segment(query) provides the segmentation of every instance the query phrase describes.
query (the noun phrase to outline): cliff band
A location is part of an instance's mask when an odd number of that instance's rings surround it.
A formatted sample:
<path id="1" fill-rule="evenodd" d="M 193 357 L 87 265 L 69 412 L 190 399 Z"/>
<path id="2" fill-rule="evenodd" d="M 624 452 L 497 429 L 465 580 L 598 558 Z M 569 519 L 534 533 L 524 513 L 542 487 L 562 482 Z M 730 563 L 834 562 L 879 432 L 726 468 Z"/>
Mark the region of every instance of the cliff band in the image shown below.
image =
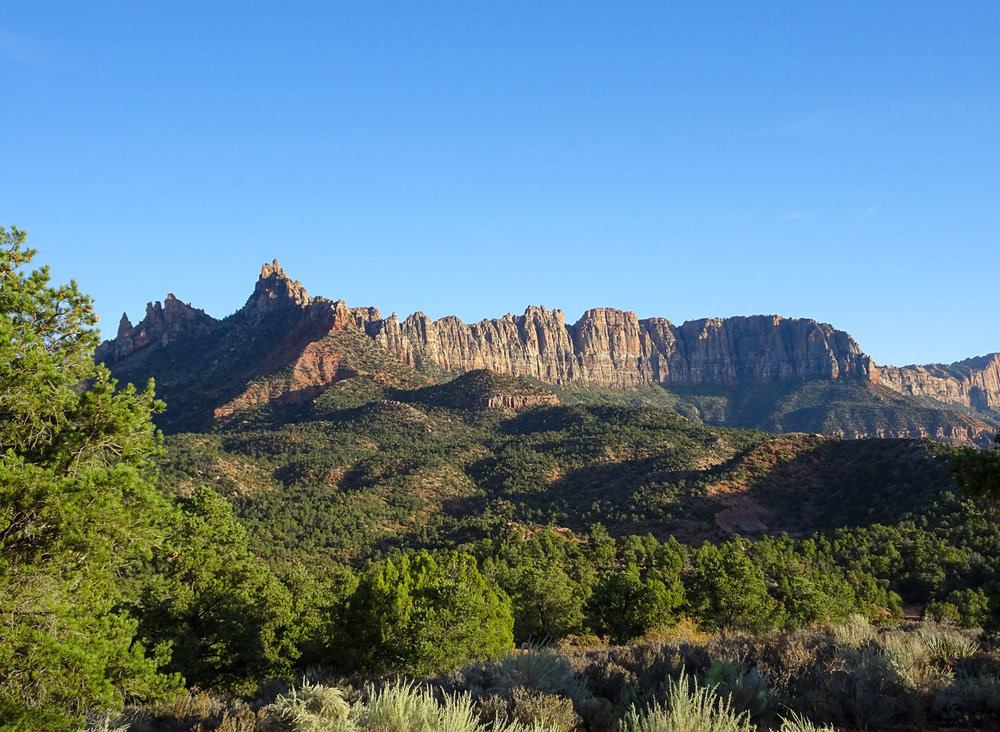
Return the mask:
<path id="1" fill-rule="evenodd" d="M 939 404 L 994 414 L 1000 407 L 1000 355 L 994 354 L 949 365 L 877 367 L 848 333 L 812 320 L 765 315 L 694 320 L 676 326 L 664 318 L 639 319 L 635 313 L 608 308 L 589 309 L 575 324 L 566 324 L 563 311 L 530 306 L 521 317 L 509 315 L 468 325 L 453 315 L 434 321 L 419 311 L 401 321 L 394 315 L 384 319 L 376 308 L 351 308 L 341 301 L 309 296 L 302 285 L 288 277 L 276 261 L 263 267 L 253 293 L 240 311 L 220 321 L 168 294 L 164 303 L 149 303 L 144 319 L 135 326 L 123 315 L 116 338 L 101 345 L 95 357 L 133 380 L 147 371 L 170 390 L 195 378 L 178 372 L 181 366 L 199 371 L 202 402 L 216 400 L 212 407 L 225 415 L 251 404 L 282 398 L 310 398 L 330 384 L 363 372 L 343 364 L 344 333 L 365 334 L 370 344 L 416 371 L 467 372 L 480 369 L 560 386 L 572 385 L 620 388 L 656 384 L 665 387 L 731 387 L 824 380 L 886 388 L 903 396 L 930 399 Z M 978 420 L 968 426 L 977 436 L 988 426 Z M 265 383 L 260 378 L 279 371 L 282 375 Z"/>

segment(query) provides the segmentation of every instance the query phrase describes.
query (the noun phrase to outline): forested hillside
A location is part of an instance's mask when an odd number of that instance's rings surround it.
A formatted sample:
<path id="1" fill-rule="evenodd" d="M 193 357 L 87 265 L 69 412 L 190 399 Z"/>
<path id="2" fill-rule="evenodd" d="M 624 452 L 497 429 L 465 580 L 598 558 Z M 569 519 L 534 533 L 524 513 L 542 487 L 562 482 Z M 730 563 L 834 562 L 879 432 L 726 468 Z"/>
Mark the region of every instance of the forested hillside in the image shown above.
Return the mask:
<path id="1" fill-rule="evenodd" d="M 708 426 L 661 405 L 562 395 L 537 382 L 477 369 L 447 380 L 390 360 L 364 333 L 346 327 L 309 342 L 310 354 L 244 382 L 251 369 L 214 371 L 226 398 L 207 428 L 162 437 L 153 429 L 154 387 L 124 386 L 90 358 L 97 340 L 89 299 L 73 285 L 50 286 L 47 270 L 25 271 L 33 256 L 18 229 L 2 229 L 0 495 L 0 729 L 101 728 L 127 705 L 125 728 L 309 729 L 305 722 L 380 727 L 369 717 L 387 695 L 436 715 L 467 691 L 467 729 L 480 724 L 506 729 L 644 729 L 662 701 L 736 705 L 766 727 L 793 723 L 799 711 L 818 721 L 863 724 L 908 720 L 913 703 L 943 718 L 989 714 L 1000 663 L 989 634 L 997 628 L 1000 533 L 990 511 L 997 490 L 997 452 L 911 439 L 847 439 Z M 427 691 L 364 684 L 400 674 L 417 679 L 436 674 Z M 953 625 L 897 631 L 907 612 Z M 858 688 L 889 711 L 882 717 L 863 717 Z M 227 695 L 230 701 L 194 708 L 205 692 Z M 322 368 L 338 369 L 331 383 L 311 376 Z M 675 679 L 697 675 L 695 692 Z M 315 679 L 337 680 L 345 696 Z M 793 666 L 792 646 L 809 651 Z"/>

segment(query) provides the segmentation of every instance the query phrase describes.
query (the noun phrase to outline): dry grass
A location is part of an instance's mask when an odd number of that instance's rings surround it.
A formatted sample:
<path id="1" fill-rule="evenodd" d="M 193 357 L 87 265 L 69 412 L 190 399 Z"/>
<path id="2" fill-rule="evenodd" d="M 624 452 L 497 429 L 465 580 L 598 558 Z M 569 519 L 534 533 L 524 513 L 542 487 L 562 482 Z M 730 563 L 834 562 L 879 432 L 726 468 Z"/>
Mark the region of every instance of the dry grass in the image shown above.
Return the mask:
<path id="1" fill-rule="evenodd" d="M 675 729 L 745 729 L 747 719 L 761 731 L 818 732 L 836 727 L 878 729 L 908 725 L 981 724 L 1000 715 L 1000 649 L 980 643 L 967 631 L 935 623 L 908 624 L 899 628 L 875 628 L 859 617 L 840 627 L 711 636 L 687 622 L 631 646 L 526 648 L 497 660 L 472 663 L 448 675 L 416 683 L 399 682 L 361 687 L 308 679 L 280 696 L 262 696 L 256 704 L 195 692 L 156 709 L 132 710 L 129 715 L 93 724 L 92 730 L 143 732 L 220 731 L 227 732 L 394 732 L 419 728 L 423 732 L 524 732 L 528 730 L 570 730 L 652 732 Z M 702 727 L 675 727 L 673 704 L 689 704 L 687 708 Z M 705 678 L 714 665 L 716 672 L 710 690 Z M 728 669 L 720 680 L 717 669 Z"/>

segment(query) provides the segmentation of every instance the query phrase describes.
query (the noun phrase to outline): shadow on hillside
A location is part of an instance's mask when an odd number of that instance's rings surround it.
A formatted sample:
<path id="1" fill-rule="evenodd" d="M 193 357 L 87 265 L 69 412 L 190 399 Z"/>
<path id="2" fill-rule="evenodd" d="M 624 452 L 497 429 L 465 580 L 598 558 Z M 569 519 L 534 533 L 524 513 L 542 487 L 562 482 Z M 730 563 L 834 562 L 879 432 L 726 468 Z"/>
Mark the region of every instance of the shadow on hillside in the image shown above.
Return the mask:
<path id="1" fill-rule="evenodd" d="M 612 534 L 651 533 L 661 539 L 671 535 L 688 542 L 720 539 L 734 531 L 750 536 L 787 533 L 794 536 L 877 523 L 892 524 L 929 506 L 941 491 L 957 489 L 948 469 L 947 448 L 932 443 L 901 439 L 841 440 L 790 436 L 762 443 L 722 463 L 701 470 L 672 467 L 672 460 L 662 455 L 587 465 L 547 481 L 542 474 L 516 476 L 507 466 L 485 461 L 474 467 L 478 483 L 488 492 L 490 502 L 505 501 L 515 521 L 558 524 L 583 533 L 594 523 L 603 523 Z M 725 511 L 746 513 L 744 525 L 725 522 L 719 515 Z M 455 506 L 456 514 L 467 508 Z"/>
<path id="2" fill-rule="evenodd" d="M 958 489 L 949 472 L 947 448 L 923 441 L 903 439 L 828 439 L 786 460 L 781 460 L 748 483 L 746 494 L 774 514 L 774 522 L 769 533 L 787 532 L 793 536 L 839 528 L 898 523 L 906 514 L 926 509 L 941 491 Z M 754 459 L 751 452 L 746 459 Z"/>

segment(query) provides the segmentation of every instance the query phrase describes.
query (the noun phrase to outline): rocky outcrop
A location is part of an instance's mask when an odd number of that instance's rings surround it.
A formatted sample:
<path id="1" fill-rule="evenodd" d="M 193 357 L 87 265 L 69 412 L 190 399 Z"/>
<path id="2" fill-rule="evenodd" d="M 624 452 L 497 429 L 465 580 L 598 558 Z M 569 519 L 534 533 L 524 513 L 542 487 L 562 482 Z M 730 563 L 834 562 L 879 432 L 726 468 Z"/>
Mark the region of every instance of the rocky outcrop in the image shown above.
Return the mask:
<path id="1" fill-rule="evenodd" d="M 303 309 L 310 303 L 310 299 L 301 282 L 292 280 L 284 272 L 276 258 L 271 264 L 264 264 L 253 294 L 244 307 L 244 311 L 250 315 L 260 312 L 264 312 L 275 306 L 296 306 Z"/>
<path id="2" fill-rule="evenodd" d="M 284 271 L 276 258 L 272 264 L 264 264 L 254 290 L 241 310 L 232 317 L 242 326 L 258 327 L 268 321 L 283 321 L 293 328 L 299 328 L 306 323 L 313 331 L 320 332 L 340 331 L 349 326 L 363 329 L 369 321 L 382 319 L 376 308 L 350 308 L 341 300 L 334 301 L 323 297 L 310 297 L 301 282 L 292 280 Z"/>
<path id="3" fill-rule="evenodd" d="M 120 321 L 116 338 L 101 344 L 95 352 L 95 361 L 117 361 L 125 358 L 138 350 L 151 346 L 166 346 L 182 337 L 209 332 L 216 323 L 215 319 L 200 310 L 182 302 L 170 292 L 164 302 L 147 303 L 145 316 L 138 325 L 133 326 L 124 312 Z"/>
<path id="4" fill-rule="evenodd" d="M 833 430 L 828 433 L 834 436 L 855 439 L 868 437 L 885 438 L 906 438 L 915 439 L 932 438 L 943 442 L 960 443 L 989 444 L 996 430 L 989 425 L 968 415 L 957 413 L 951 415 L 956 423 L 934 425 L 927 427 L 893 428 L 878 428 L 868 432 Z"/>
<path id="5" fill-rule="evenodd" d="M 473 411 L 488 410 L 512 411 L 541 406 L 555 406 L 559 404 L 558 396 L 542 386 L 528 381 L 485 369 L 476 369 L 444 383 L 427 387 L 414 392 L 409 396 L 412 400 L 434 406 Z"/>
<path id="6" fill-rule="evenodd" d="M 239 337 L 245 340 L 252 338 L 262 330 L 277 330 L 281 335 L 269 339 L 268 350 L 254 354 L 261 358 L 264 368 L 277 368 L 288 358 L 288 349 L 297 350 L 331 332 L 341 331 L 350 326 L 363 330 L 369 322 L 382 320 L 376 308 L 350 308 L 342 301 L 319 297 L 311 298 L 300 282 L 294 281 L 285 274 L 278 261 L 274 260 L 272 264 L 264 264 L 253 293 L 237 313 L 221 321 L 179 300 L 172 294 L 168 294 L 164 302 L 147 303 L 145 317 L 135 327 L 123 313 L 115 339 L 100 344 L 95 354 L 97 360 L 112 363 L 121 361 L 137 352 L 153 347 L 165 347 L 184 339 L 213 334 L 223 339 L 233 331 L 244 331 Z"/>
<path id="7" fill-rule="evenodd" d="M 243 308 L 219 321 L 169 295 L 163 303 L 149 303 L 144 319 L 134 327 L 124 315 L 115 339 L 102 343 L 94 357 L 106 363 L 118 379 L 140 383 L 155 378 L 157 394 L 167 402 L 167 410 L 159 419 L 160 426 L 169 430 L 202 429 L 213 416 L 224 417 L 238 410 L 273 401 L 295 402 L 309 400 L 328 386 L 355 373 L 341 364 L 342 353 L 324 339 L 349 331 L 372 347 L 377 347 L 363 333 L 368 322 L 381 320 L 381 314 L 374 308 L 349 308 L 344 302 L 309 296 L 302 284 L 288 277 L 277 261 L 263 265 L 258 282 Z"/>
<path id="8" fill-rule="evenodd" d="M 510 410 L 515 411 L 542 406 L 555 406 L 559 404 L 557 396 L 551 393 L 545 394 L 505 394 L 492 395 L 486 399 L 482 407 L 492 410 Z"/>
<path id="9" fill-rule="evenodd" d="M 853 393 L 843 398 L 866 401 L 863 410 L 881 415 L 878 419 L 854 418 L 819 402 L 806 431 L 842 432 L 849 437 L 884 429 L 884 436 L 927 436 L 953 441 L 984 443 L 1000 406 L 1000 358 L 998 354 L 944 366 L 876 367 L 848 334 L 812 320 L 763 315 L 693 320 L 678 326 L 663 318 L 640 319 L 635 313 L 609 308 L 590 309 L 575 323 L 567 325 L 563 311 L 530 306 L 521 316 L 508 315 L 468 325 L 452 315 L 435 321 L 418 312 L 401 321 L 394 315 L 384 319 L 376 308 L 351 308 L 342 301 L 310 296 L 300 282 L 291 279 L 276 260 L 263 266 L 252 294 L 238 312 L 220 321 L 172 296 L 147 306 L 145 317 L 135 326 L 123 315 L 116 338 L 101 345 L 96 354 L 120 379 L 141 383 L 152 376 L 168 407 L 159 424 L 172 430 L 201 429 L 205 419 L 224 417 L 265 402 L 306 402 L 339 381 L 360 375 L 392 388 L 410 388 L 441 376 L 441 371 L 469 374 L 480 370 L 557 385 L 589 385 L 619 388 L 655 384 L 670 388 L 709 386 L 753 399 L 773 398 L 772 389 L 753 389 L 754 385 L 784 384 L 783 391 L 820 380 Z M 556 402 L 552 392 L 530 393 L 508 384 L 454 381 L 451 394 L 437 395 L 463 408 L 514 410 Z M 733 404 L 714 418 L 735 426 L 760 427 L 769 407 L 765 403 L 741 416 Z M 801 406 L 789 415 L 787 404 L 778 430 L 809 417 Z M 871 395 L 884 387 L 913 400 L 903 405 Z M 981 419 L 958 411 L 959 406 L 990 413 Z"/>
<path id="10" fill-rule="evenodd" d="M 296 356 L 288 368 L 282 369 L 282 373 L 252 382 L 241 395 L 214 410 L 213 417 L 217 419 L 229 416 L 240 410 L 275 401 L 301 403 L 312 399 L 328 386 L 341 380 L 357 376 L 359 372 L 343 364 L 343 355 L 333 342 L 326 339 L 310 343 Z"/>
<path id="11" fill-rule="evenodd" d="M 1000 352 L 966 360 L 947 365 L 937 364 L 922 366 L 914 365 L 902 367 L 879 367 L 880 383 L 902 394 L 931 398 L 939 401 L 968 407 L 981 411 L 1000 410 Z"/>
<path id="12" fill-rule="evenodd" d="M 427 360 L 446 370 L 488 369 L 496 372 L 531 377 L 547 383 L 624 387 L 655 383 L 666 385 L 693 386 L 703 384 L 768 383 L 815 378 L 871 380 L 876 372 L 870 360 L 848 334 L 811 320 L 761 316 L 689 321 L 678 327 L 662 318 L 640 320 L 635 313 L 607 308 L 588 310 L 575 325 L 567 326 L 562 311 L 531 307 L 520 317 L 509 316 L 468 325 L 453 316 L 434 321 L 419 312 L 400 323 L 396 317 L 367 323 L 367 333 L 400 359 L 413 366 Z"/>

